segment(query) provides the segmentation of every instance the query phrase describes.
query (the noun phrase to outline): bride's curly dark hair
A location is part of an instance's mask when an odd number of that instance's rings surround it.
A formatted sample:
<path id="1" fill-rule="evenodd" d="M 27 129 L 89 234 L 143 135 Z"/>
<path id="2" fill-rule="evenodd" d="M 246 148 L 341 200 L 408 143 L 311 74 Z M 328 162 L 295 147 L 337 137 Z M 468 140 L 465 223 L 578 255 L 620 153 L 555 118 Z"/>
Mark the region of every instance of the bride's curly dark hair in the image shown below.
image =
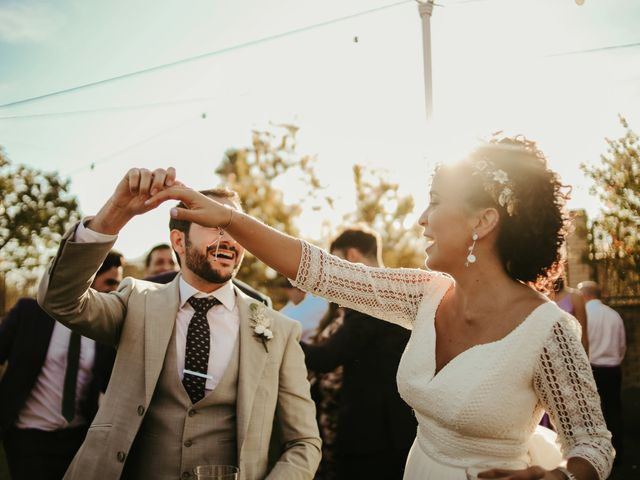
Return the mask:
<path id="1" fill-rule="evenodd" d="M 494 138 L 474 150 L 461 164 L 462 168 L 469 167 L 472 179 L 467 197 L 470 204 L 477 207 L 495 207 L 501 213 L 496 248 L 508 275 L 514 279 L 529 284 L 546 293 L 552 290 L 554 281 L 563 273 L 563 246 L 569 225 L 565 204 L 569 197 L 570 188 L 562 184 L 557 174 L 548 168 L 546 158 L 534 142 L 522 136 Z M 507 173 L 515 204 L 513 215 L 509 214 L 506 204 L 502 205 L 488 187 L 482 175 L 474 175 L 480 162 L 485 162 L 493 169 L 502 170 Z"/>

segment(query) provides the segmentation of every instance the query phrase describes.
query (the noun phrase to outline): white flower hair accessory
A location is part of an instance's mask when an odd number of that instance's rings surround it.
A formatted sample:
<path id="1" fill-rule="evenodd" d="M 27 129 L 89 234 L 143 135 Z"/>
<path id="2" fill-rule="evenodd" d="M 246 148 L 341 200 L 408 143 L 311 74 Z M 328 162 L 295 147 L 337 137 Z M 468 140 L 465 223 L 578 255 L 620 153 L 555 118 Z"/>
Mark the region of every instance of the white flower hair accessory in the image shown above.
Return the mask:
<path id="1" fill-rule="evenodd" d="M 517 200 L 514 193 L 513 185 L 508 175 L 504 170 L 496 168 L 492 163 L 485 159 L 473 164 L 473 176 L 478 175 L 483 177 L 483 188 L 493 199 L 497 203 L 502 207 L 506 209 L 509 216 L 515 215 L 517 207 Z"/>
<path id="2" fill-rule="evenodd" d="M 270 319 L 265 314 L 265 308 L 263 304 L 253 303 L 250 306 L 250 325 L 254 332 L 254 335 L 261 340 L 266 351 L 268 352 L 267 341 L 271 340 L 274 335 L 270 327 Z"/>

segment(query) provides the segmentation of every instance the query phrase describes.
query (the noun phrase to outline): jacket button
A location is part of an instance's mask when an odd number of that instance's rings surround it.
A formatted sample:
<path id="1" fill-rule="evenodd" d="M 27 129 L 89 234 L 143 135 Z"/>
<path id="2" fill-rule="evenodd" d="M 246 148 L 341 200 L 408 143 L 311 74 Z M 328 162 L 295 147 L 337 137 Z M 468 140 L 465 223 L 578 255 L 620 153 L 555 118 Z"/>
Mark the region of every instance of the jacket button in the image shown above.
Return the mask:
<path id="1" fill-rule="evenodd" d="M 191 440 L 187 440 L 184 442 L 184 446 L 188 448 L 192 446 L 192 442 Z"/>
<path id="2" fill-rule="evenodd" d="M 137 412 L 139 416 L 142 416 L 144 414 L 145 410 L 144 406 L 143 405 L 139 405 L 137 408 Z"/>
<path id="3" fill-rule="evenodd" d="M 118 452 L 117 453 L 117 458 L 118 462 L 123 463 L 124 463 L 126 456 L 126 455 L 124 452 L 120 451 Z"/>
<path id="4" fill-rule="evenodd" d="M 190 409 L 188 412 L 188 416 L 191 417 L 192 417 L 196 414 L 196 410 L 194 409 Z"/>
<path id="5" fill-rule="evenodd" d="M 190 478 L 191 476 L 190 472 L 186 471 L 185 470 L 182 474 L 182 479 L 186 479 L 185 480 Z"/>

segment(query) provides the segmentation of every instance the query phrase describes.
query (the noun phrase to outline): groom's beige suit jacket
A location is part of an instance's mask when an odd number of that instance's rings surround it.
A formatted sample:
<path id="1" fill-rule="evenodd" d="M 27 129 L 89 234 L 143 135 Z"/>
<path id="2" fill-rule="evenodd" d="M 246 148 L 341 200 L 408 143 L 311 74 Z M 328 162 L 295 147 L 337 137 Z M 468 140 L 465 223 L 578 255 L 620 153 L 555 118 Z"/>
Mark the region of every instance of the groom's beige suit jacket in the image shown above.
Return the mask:
<path id="1" fill-rule="evenodd" d="M 64 478 L 73 480 L 82 479 L 116 480 L 120 478 L 128 455 L 155 391 L 172 335 L 179 305 L 179 276 L 171 283 L 162 285 L 126 278 L 115 293 L 103 294 L 90 289 L 93 277 L 113 244 L 107 243 L 77 243 L 72 241 L 75 227 L 64 236 L 57 255 L 40 284 L 37 301 L 50 315 L 80 334 L 117 348 L 117 356 L 109 385 L 98 412 L 79 451 Z M 237 422 L 237 457 L 242 480 L 271 479 L 312 479 L 320 460 L 320 441 L 315 416 L 315 408 L 310 396 L 303 354 L 299 345 L 300 329 L 298 324 L 268 308 L 264 312 L 271 320 L 273 336 L 267 343 L 268 351 L 250 327 L 250 305 L 255 301 L 236 289 L 238 307 L 240 312 L 239 355 L 236 414 Z M 275 417 L 284 449 L 273 469 L 268 473 L 268 452 Z"/>

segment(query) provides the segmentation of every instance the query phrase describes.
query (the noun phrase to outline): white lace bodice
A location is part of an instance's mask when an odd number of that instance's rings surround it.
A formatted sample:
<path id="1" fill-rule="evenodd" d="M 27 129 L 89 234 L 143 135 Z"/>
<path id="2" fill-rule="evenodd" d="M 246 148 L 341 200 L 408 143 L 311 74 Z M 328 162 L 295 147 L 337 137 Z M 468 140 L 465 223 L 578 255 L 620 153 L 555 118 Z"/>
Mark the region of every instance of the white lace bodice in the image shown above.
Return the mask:
<path id="1" fill-rule="evenodd" d="M 548 411 L 558 430 L 558 437 L 565 458 L 580 457 L 590 462 L 603 480 L 608 477 L 614 453 L 601 411 L 599 398 L 586 354 L 580 343 L 580 328 L 578 322 L 551 302 L 540 305 L 515 329 L 499 341 L 474 346 L 453 359 L 435 375 L 435 310 L 453 281 L 447 275 L 415 269 L 390 269 L 369 267 L 344 261 L 302 241 L 302 259 L 294 285 L 345 306 L 412 329 L 412 334 L 400 364 L 397 377 L 399 390 L 403 398 L 415 411 L 418 422 L 418 444 L 428 455 L 445 464 L 463 467 L 491 458 L 502 459 L 526 458 L 528 442 L 544 411 Z"/>

